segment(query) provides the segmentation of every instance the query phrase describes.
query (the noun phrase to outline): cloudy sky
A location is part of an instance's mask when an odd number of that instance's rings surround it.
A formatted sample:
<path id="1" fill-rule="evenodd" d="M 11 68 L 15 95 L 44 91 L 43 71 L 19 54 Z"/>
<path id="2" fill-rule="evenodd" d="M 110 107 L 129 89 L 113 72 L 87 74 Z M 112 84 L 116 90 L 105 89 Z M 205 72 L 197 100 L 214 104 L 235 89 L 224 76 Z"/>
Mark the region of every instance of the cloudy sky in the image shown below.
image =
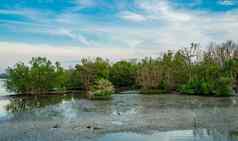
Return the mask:
<path id="1" fill-rule="evenodd" d="M 211 42 L 221 42 L 227 40 L 232 40 L 237 41 L 238 35 L 238 0 L 134 0 L 1 0 L 0 7 L 0 73 L 8 66 L 20 61 L 24 61 L 28 60 L 33 56 L 45 56 L 53 60 L 58 60 L 62 62 L 64 66 L 70 66 L 79 62 L 81 57 L 90 57 L 99 56 L 109 58 L 113 60 L 124 59 L 148 56 L 157 56 L 162 52 L 169 49 L 176 49 L 188 46 L 192 42 L 197 42 L 204 46 Z"/>

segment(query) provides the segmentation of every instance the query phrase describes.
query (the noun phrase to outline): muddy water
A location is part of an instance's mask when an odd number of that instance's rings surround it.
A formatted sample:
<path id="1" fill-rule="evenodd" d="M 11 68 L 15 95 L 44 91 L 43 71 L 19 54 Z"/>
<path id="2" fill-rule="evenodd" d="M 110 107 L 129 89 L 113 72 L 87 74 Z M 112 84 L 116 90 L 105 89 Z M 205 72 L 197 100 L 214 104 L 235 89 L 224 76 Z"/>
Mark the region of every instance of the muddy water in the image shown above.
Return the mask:
<path id="1" fill-rule="evenodd" d="M 44 141 L 53 140 L 62 141 L 66 140 L 73 141 L 112 141 L 127 141 L 131 140 L 144 141 L 155 141 L 159 140 L 168 141 L 238 141 L 238 97 L 222 98 L 172 95 L 155 95 L 151 96 L 145 95 L 140 95 L 135 92 L 128 94 L 118 94 L 113 96 L 112 100 L 106 101 L 91 101 L 75 96 L 52 96 L 30 97 L 6 98 L 0 98 L 0 140 L 9 141 Z"/>

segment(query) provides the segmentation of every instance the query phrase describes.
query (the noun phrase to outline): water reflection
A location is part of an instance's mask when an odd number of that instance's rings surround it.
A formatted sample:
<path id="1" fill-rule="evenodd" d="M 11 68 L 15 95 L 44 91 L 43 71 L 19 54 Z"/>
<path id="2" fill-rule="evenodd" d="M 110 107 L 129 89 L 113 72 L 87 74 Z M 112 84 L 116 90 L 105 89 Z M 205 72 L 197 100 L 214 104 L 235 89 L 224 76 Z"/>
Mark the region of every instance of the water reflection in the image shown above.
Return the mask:
<path id="1" fill-rule="evenodd" d="M 56 117 L 62 114 L 62 112 L 58 111 L 59 112 L 55 111 L 55 108 L 50 108 L 51 106 L 56 105 L 61 105 L 64 101 L 73 99 L 72 98 L 72 96 L 40 96 L 36 97 L 25 97 L 9 98 L 1 99 L 0 102 L 0 122 L 2 123 L 8 121 L 17 121 L 19 122 L 29 120 L 27 121 L 44 119 Z"/>
<path id="2" fill-rule="evenodd" d="M 3 100 L 0 100 L 0 103 L 6 103 L 5 105 L 1 104 L 0 107 L 0 121 L 8 120 L 13 121 L 17 121 L 19 122 L 24 121 L 47 120 L 53 119 L 61 121 L 65 121 L 76 120 L 78 119 L 80 115 L 84 114 L 84 116 L 90 116 L 90 114 L 85 114 L 83 113 L 97 112 L 98 115 L 101 112 L 110 111 L 108 108 L 110 104 L 110 102 L 104 105 L 104 108 L 97 108 L 99 109 L 95 108 L 99 106 L 104 102 L 86 100 L 79 95 L 55 95 L 51 96 L 27 96 L 21 97 L 7 98 Z"/>
<path id="3" fill-rule="evenodd" d="M 238 131 L 233 131 L 229 133 L 231 134 L 230 135 L 233 140 L 238 140 Z"/>
<path id="4" fill-rule="evenodd" d="M 72 130 L 77 129 L 77 131 L 81 129 L 89 132 L 87 128 L 88 125 L 98 127 L 100 131 L 103 130 L 105 134 L 116 129 L 120 131 L 130 131 L 134 129 L 142 130 L 142 133 L 152 129 L 156 130 L 167 131 L 169 132 L 154 132 L 150 134 L 120 133 L 110 133 L 105 135 L 101 135 L 94 140 L 113 140 L 117 141 L 136 140 L 146 140 L 150 141 L 159 140 L 170 140 L 174 141 L 183 140 L 187 141 L 194 140 L 200 141 L 204 140 L 211 141 L 237 141 L 238 117 L 238 110 L 237 97 L 227 98 L 198 97 L 194 96 L 162 95 L 155 96 L 125 94 L 121 95 L 114 95 L 112 100 L 106 101 L 90 101 L 74 95 L 26 97 L 11 98 L 4 100 L 0 100 L 0 121 L 7 123 L 4 129 L 11 129 L 12 123 L 20 125 L 27 130 L 29 128 L 29 124 L 36 123 L 39 129 L 51 128 L 52 126 L 46 128 L 44 123 L 56 123 L 65 130 L 69 131 L 66 136 L 70 134 Z M 15 134 L 19 133 L 17 128 L 16 128 Z M 5 120 L 7 116 L 9 120 Z M 0 129 L 1 132 L 4 128 Z"/>
<path id="5" fill-rule="evenodd" d="M 154 131 L 150 133 L 142 133 L 124 132 L 114 133 L 110 133 L 103 135 L 97 139 L 93 139 L 93 140 L 100 141 L 112 141 L 110 140 L 117 141 L 129 141 L 133 140 L 140 141 L 156 141 L 160 140 L 165 141 L 238 141 L 237 135 L 228 134 L 220 133 L 219 131 L 212 129 L 195 129 L 193 130 L 185 130 L 165 131 L 162 132 Z"/>
<path id="6" fill-rule="evenodd" d="M 3 100 L 1 101 L 0 102 L 0 120 L 7 116 L 6 107 L 6 106 L 10 104 L 10 101 L 8 100 Z"/>
<path id="7" fill-rule="evenodd" d="M 54 105 L 60 103 L 64 100 L 68 100 L 72 98 L 69 96 L 36 96 L 34 97 L 29 97 L 13 98 L 9 100 L 10 102 L 6 107 L 6 109 L 7 111 L 12 113 L 19 112 L 23 112 L 30 111 L 36 108 L 41 108 L 45 107 L 49 105 Z"/>
<path id="8" fill-rule="evenodd" d="M 0 96 L 14 95 L 13 94 L 13 93 L 8 92 L 4 86 L 4 83 L 5 79 L 0 79 Z"/>

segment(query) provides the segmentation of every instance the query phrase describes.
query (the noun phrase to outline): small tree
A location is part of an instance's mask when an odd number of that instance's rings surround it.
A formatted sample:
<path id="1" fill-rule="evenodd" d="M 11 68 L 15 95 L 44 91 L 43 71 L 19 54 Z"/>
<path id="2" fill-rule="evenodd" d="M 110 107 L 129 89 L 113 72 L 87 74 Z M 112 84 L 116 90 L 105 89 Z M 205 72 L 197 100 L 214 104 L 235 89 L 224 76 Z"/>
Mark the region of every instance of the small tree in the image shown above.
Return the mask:
<path id="1" fill-rule="evenodd" d="M 66 78 L 64 69 L 61 67 L 59 63 L 56 63 L 55 65 L 51 63 L 51 61 L 43 57 L 35 57 L 37 58 L 32 58 L 28 66 L 23 63 L 17 63 L 13 68 L 9 67 L 7 70 L 7 76 L 6 86 L 9 91 L 12 91 L 18 93 L 29 93 L 33 94 L 46 93 L 52 90 L 58 90 L 64 88 L 65 88 L 65 83 L 67 78 Z"/>
<path id="2" fill-rule="evenodd" d="M 23 63 L 18 63 L 12 68 L 9 67 L 6 71 L 7 76 L 7 80 L 5 81 L 5 85 L 8 90 L 12 92 L 20 93 L 25 92 L 30 92 L 31 90 L 31 83 L 30 72 L 30 68 Z"/>

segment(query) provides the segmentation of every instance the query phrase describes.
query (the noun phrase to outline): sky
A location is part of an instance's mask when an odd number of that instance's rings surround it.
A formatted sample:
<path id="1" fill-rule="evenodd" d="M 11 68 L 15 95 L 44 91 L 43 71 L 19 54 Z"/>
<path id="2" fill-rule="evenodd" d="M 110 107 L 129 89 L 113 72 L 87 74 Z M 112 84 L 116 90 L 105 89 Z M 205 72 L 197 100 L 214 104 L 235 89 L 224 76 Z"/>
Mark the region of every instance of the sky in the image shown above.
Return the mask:
<path id="1" fill-rule="evenodd" d="M 35 56 L 43 56 L 55 61 L 59 61 L 66 67 L 71 67 L 75 64 L 80 62 L 80 58 L 85 57 L 95 57 L 97 56 L 114 60 L 137 58 L 148 56 L 156 57 L 166 50 L 174 50 L 189 46 L 192 41 L 198 43 L 202 46 L 206 46 L 211 42 L 223 42 L 227 40 L 232 40 L 237 41 L 238 33 L 238 0 L 1 0 L 0 5 L 0 72 L 20 61 L 26 62 Z"/>

